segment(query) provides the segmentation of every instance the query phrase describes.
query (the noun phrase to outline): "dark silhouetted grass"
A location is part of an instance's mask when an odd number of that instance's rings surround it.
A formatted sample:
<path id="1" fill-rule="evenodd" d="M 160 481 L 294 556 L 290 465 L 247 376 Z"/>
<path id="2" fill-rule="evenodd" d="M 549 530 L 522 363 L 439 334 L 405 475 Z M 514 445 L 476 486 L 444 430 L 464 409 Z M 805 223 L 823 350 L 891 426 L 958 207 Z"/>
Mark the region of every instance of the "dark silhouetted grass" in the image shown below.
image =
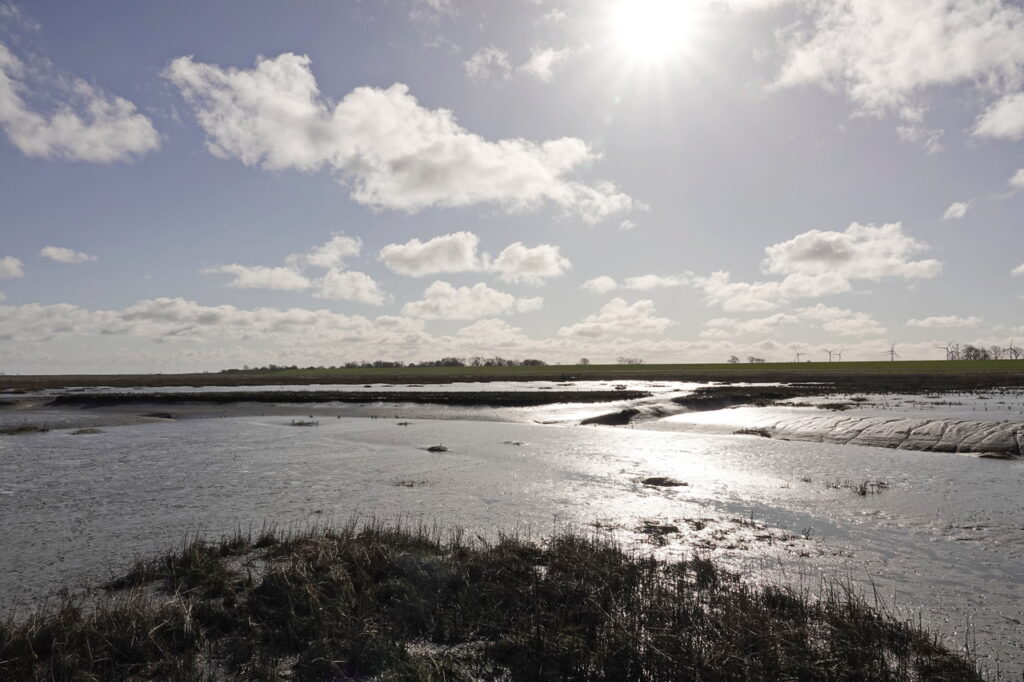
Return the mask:
<path id="1" fill-rule="evenodd" d="M 33 433 L 44 433 L 50 430 L 47 425 L 27 422 L 0 428 L 0 435 L 19 435 Z"/>
<path id="2" fill-rule="evenodd" d="M 604 540 L 568 533 L 538 543 L 510 537 L 469 543 L 459 535 L 373 524 L 282 534 L 265 531 L 256 538 L 237 536 L 215 544 L 192 539 L 175 552 L 141 562 L 109 586 L 113 592 L 90 610 L 71 600 L 21 621 L 0 624 L 0 680 L 238 679 L 255 680 L 652 680 L 981 680 L 970 661 L 946 649 L 926 630 L 871 607 L 850 590 L 833 584 L 812 595 L 777 587 L 752 587 L 706 558 L 667 562 L 627 552 Z"/>

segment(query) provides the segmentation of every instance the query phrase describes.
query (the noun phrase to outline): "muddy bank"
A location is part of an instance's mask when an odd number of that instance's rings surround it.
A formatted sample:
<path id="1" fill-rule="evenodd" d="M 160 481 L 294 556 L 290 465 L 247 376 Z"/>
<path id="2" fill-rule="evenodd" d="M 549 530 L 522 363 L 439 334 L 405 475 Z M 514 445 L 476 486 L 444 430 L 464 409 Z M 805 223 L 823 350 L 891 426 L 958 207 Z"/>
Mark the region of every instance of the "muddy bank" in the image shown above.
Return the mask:
<path id="1" fill-rule="evenodd" d="M 759 417 L 747 417 L 734 424 L 720 423 L 712 424 L 690 423 L 679 421 L 672 423 L 673 430 L 724 433 L 743 433 L 789 441 L 803 441 L 879 447 L 895 449 L 952 453 L 965 453 L 1004 458 L 1018 458 L 1024 455 L 1024 422 L 941 419 L 868 417 L 839 415 L 809 415 L 781 418 L 777 415 Z"/>
<path id="2" fill-rule="evenodd" d="M 581 425 L 627 425 L 641 412 L 634 408 L 628 408 L 618 412 L 601 415 L 585 419 L 580 422 Z"/>
<path id="3" fill-rule="evenodd" d="M 172 404 L 197 404 L 262 403 L 285 404 L 351 403 L 421 403 L 468 406 L 507 407 L 524 407 L 563 403 L 593 403 L 632 400 L 650 397 L 650 393 L 643 391 L 613 390 L 609 391 L 534 391 L 446 392 L 380 391 L 246 391 L 191 393 L 75 393 L 56 396 L 47 404 L 56 407 L 72 406 L 79 407 L 101 407 L 125 405 Z"/>
<path id="4" fill-rule="evenodd" d="M 794 384 L 782 386 L 735 386 L 727 385 L 702 387 L 689 395 L 673 398 L 672 402 L 691 411 L 706 411 L 724 409 L 740 406 L 749 406 L 762 407 L 771 405 L 778 401 L 802 397 L 829 395 L 839 392 L 861 392 L 850 389 L 846 391 L 838 391 L 834 385 L 810 384 Z"/>

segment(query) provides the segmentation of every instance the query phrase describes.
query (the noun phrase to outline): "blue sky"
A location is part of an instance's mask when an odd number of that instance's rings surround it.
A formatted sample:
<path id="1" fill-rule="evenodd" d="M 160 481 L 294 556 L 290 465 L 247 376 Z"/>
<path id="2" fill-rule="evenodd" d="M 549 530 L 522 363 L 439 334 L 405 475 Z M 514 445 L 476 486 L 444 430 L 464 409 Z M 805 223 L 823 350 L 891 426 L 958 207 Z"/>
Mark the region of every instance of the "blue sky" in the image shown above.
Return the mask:
<path id="1" fill-rule="evenodd" d="M 731 354 L 789 361 L 798 350 L 824 360 L 823 348 L 843 348 L 843 359 L 878 359 L 894 343 L 904 359 L 945 357 L 935 346 L 950 341 L 988 346 L 1023 340 L 1024 255 L 1019 225 L 1024 196 L 1024 6 L 1000 0 L 677 0 L 433 0 L 265 2 L 85 3 L 36 1 L 0 5 L 0 370 L 11 372 L 184 371 L 269 363 L 315 365 L 374 359 L 418 360 L 450 355 L 608 361 L 626 355 L 652 362 L 723 361 Z"/>

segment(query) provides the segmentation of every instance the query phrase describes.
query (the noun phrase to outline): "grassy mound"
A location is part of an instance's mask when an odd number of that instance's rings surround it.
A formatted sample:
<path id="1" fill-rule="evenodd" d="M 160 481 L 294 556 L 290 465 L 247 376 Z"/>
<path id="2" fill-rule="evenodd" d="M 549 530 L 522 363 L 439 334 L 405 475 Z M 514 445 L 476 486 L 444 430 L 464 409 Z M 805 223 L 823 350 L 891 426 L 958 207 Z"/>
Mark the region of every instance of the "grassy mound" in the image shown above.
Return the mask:
<path id="1" fill-rule="evenodd" d="M 89 608 L 72 600 L 23 620 L 0 625 L 0 679 L 25 680 L 514 680 L 981 680 L 970 662 L 940 646 L 931 634 L 871 608 L 848 590 L 832 588 L 815 595 L 751 587 L 701 557 L 672 563 L 632 554 L 606 541 L 567 533 L 541 543 L 506 537 L 490 544 L 418 529 L 372 525 L 252 538 L 240 536 L 213 543 L 194 540 L 175 552 L 139 563 L 107 587 L 111 594 Z"/>

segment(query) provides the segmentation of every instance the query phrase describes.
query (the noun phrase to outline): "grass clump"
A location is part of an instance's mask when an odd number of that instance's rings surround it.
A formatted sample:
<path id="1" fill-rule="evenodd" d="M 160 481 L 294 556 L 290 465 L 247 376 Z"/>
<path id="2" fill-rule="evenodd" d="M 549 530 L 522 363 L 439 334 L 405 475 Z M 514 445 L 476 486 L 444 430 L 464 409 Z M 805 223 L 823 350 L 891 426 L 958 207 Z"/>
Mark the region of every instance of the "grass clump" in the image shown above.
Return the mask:
<path id="1" fill-rule="evenodd" d="M 0 435 L 20 435 L 32 433 L 44 433 L 50 430 L 46 424 L 40 424 L 27 422 L 0 428 Z"/>
<path id="2" fill-rule="evenodd" d="M 848 589 L 828 585 L 816 594 L 750 586 L 704 557 L 670 562 L 630 553 L 607 541 L 568 533 L 538 543 L 510 537 L 469 543 L 458 533 L 444 537 L 429 529 L 356 524 L 287 535 L 264 530 L 258 538 L 237 536 L 215 544 L 192 539 L 175 552 L 141 562 L 108 587 L 118 590 L 92 610 L 70 601 L 21 621 L 0 624 L 0 678 L 23 680 L 93 680 L 97 679 L 486 680 L 981 680 L 970 661 L 942 647 L 930 633 L 872 608 Z"/>
<path id="3" fill-rule="evenodd" d="M 848 480 L 843 481 L 835 480 L 825 482 L 825 487 L 829 489 L 847 489 L 861 496 L 866 496 L 870 494 L 877 494 L 889 489 L 889 484 L 885 481 L 877 480 L 875 481 L 867 480 L 860 482 L 852 482 Z"/>
<path id="4" fill-rule="evenodd" d="M 656 487 L 684 487 L 689 485 L 688 483 L 680 481 L 671 477 L 663 476 L 654 476 L 641 479 L 640 482 L 644 485 Z"/>
<path id="5" fill-rule="evenodd" d="M 735 435 L 750 435 L 765 438 L 772 438 L 771 432 L 769 429 L 761 427 L 748 427 L 736 430 L 732 433 Z"/>

